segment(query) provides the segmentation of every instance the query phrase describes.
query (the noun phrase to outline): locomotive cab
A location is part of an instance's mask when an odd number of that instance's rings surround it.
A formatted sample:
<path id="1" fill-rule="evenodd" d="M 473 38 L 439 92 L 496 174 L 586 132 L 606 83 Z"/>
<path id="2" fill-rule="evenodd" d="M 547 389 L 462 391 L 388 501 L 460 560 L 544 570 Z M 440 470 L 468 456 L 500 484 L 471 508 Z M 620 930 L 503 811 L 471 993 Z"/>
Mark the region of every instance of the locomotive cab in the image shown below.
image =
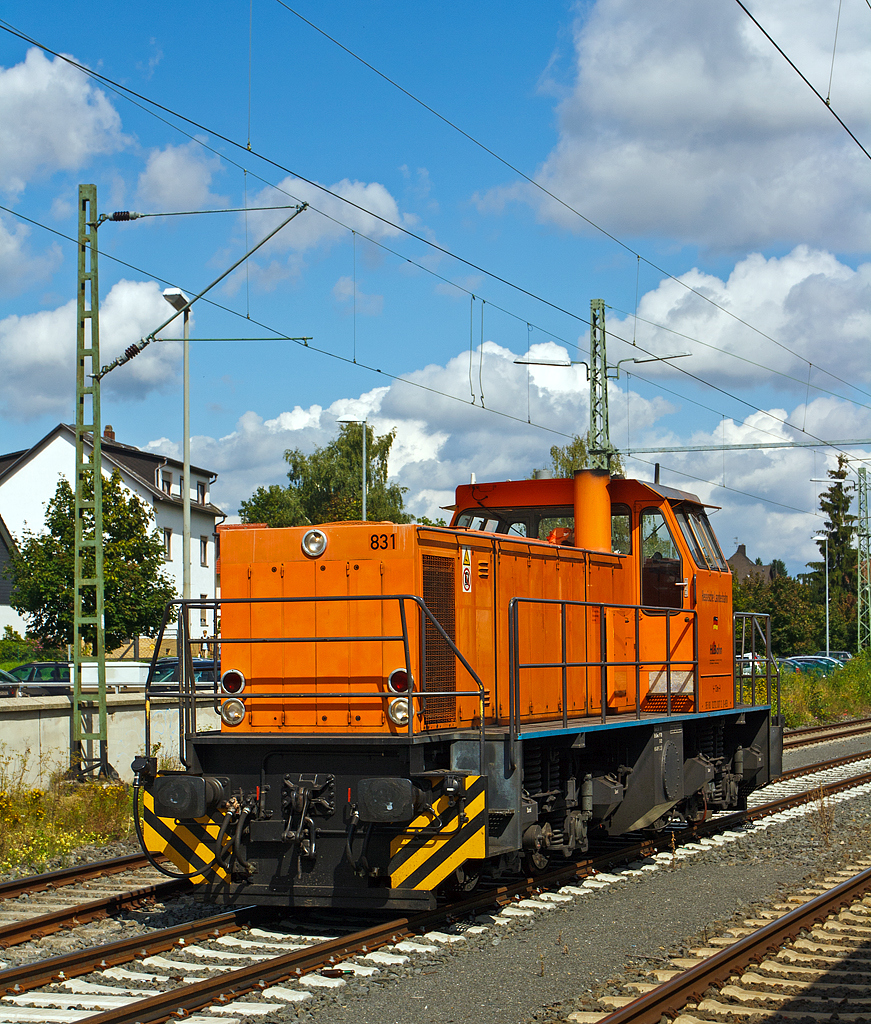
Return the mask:
<path id="1" fill-rule="evenodd" d="M 139 766 L 145 799 L 143 840 L 218 899 L 296 906 L 339 905 L 410 909 L 433 905 L 442 888 L 519 870 L 541 870 L 553 857 L 585 851 L 594 838 L 658 825 L 674 814 L 695 821 L 713 809 L 740 806 L 748 793 L 780 770 L 776 676 L 765 645 L 765 617 L 743 617 L 736 632 L 754 650 L 753 678 L 735 677 L 730 573 L 701 502 L 692 494 L 588 469 L 568 478 L 459 486 L 450 527 L 349 522 L 280 530 L 254 526 L 221 529 L 219 631 L 210 640 L 214 652 L 220 644 L 222 691 L 213 702 L 221 728 L 203 728 L 202 700 L 183 679 L 179 695 L 184 771 L 157 774 L 151 765 Z M 166 620 L 180 616 L 182 645 L 195 643 L 186 632 L 190 603 L 176 602 Z"/>

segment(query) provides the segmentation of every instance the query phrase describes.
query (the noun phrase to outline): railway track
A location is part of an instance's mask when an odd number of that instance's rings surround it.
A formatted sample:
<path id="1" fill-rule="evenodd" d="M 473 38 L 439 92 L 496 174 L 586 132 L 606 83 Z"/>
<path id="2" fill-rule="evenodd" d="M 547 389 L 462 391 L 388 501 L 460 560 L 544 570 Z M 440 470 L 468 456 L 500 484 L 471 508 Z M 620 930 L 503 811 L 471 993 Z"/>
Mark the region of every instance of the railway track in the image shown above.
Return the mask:
<path id="1" fill-rule="evenodd" d="M 809 727 L 793 730 L 784 735 L 783 744 L 784 749 L 796 748 L 867 733 L 871 732 L 871 718 L 863 718 L 849 721 Z"/>
<path id="2" fill-rule="evenodd" d="M 708 946 L 692 950 L 690 957 L 675 959 L 670 967 L 652 972 L 656 983 L 635 983 L 631 986 L 641 995 L 602 998 L 602 1008 L 617 1007 L 611 1014 L 573 1013 L 567 1019 L 582 1024 L 658 1024 L 664 1014 L 679 1024 L 718 1024 L 724 1020 L 750 1020 L 781 1015 L 782 1020 L 846 1021 L 867 1022 L 871 1003 L 871 859 L 864 859 L 849 869 L 838 873 L 789 902 L 779 904 L 712 940 Z"/>
<path id="3" fill-rule="evenodd" d="M 11 1024 L 26 1021 L 70 1022 L 86 1019 L 92 1024 L 148 1024 L 179 1015 L 236 1010 L 247 1017 L 272 1012 L 278 1004 L 293 1005 L 329 988 L 340 988 L 347 979 L 369 977 L 398 966 L 435 956 L 441 948 L 464 940 L 466 934 L 497 926 L 499 921 L 539 913 L 622 879 L 614 864 L 644 860 L 644 867 L 627 870 L 648 870 L 734 838 L 750 819 L 807 811 L 808 793 L 793 793 L 741 813 L 722 815 L 692 828 L 659 835 L 522 880 L 484 890 L 433 911 L 380 923 L 317 934 L 310 928 L 276 927 L 263 912 L 250 908 L 200 920 L 0 971 L 0 1019 Z M 852 782 L 843 778 L 820 784 L 815 791 L 832 798 L 851 785 L 871 785 L 871 770 Z M 469 926 L 461 922 L 484 914 L 486 923 Z"/>
<path id="4" fill-rule="evenodd" d="M 116 916 L 125 911 L 141 907 L 144 903 L 169 899 L 191 889 L 188 883 L 176 881 L 165 882 L 142 853 L 16 879 L 0 884 L 0 948 L 5 948 L 64 929 Z"/>

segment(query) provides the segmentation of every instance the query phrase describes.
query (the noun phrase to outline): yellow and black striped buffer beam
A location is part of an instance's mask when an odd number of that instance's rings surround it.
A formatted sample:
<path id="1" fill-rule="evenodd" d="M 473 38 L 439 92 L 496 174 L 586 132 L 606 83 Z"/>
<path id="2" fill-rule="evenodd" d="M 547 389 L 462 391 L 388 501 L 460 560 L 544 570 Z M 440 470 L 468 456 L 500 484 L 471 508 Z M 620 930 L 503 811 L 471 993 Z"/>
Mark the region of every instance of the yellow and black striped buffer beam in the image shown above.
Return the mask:
<path id="1" fill-rule="evenodd" d="M 203 874 L 196 875 L 190 880 L 196 884 L 204 882 L 229 881 L 229 873 L 222 867 L 208 867 L 214 860 L 217 847 L 217 839 L 224 816 L 217 811 L 211 816 L 183 822 L 173 818 L 159 817 L 154 813 L 154 798 L 146 789 L 143 794 L 143 837 L 148 851 L 155 854 L 164 854 L 177 868 L 186 873 L 202 870 Z"/>
<path id="2" fill-rule="evenodd" d="M 466 861 L 486 858 L 487 852 L 487 823 L 486 776 L 468 776 L 463 778 L 464 787 L 463 818 L 459 817 L 460 801 L 441 795 L 433 805 L 438 821 L 429 813 L 423 813 L 412 821 L 405 832 L 392 840 L 390 849 L 391 857 L 389 868 L 391 888 L 433 889 Z"/>

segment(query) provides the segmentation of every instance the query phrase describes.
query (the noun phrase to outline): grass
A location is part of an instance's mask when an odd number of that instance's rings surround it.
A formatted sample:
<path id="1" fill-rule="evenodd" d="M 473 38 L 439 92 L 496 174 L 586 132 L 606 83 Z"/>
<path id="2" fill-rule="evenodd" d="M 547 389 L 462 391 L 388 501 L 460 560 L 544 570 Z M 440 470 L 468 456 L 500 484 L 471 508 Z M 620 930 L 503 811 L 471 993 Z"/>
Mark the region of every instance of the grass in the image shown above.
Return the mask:
<path id="1" fill-rule="evenodd" d="M 15 871 L 26 873 L 45 870 L 54 861 L 82 846 L 99 845 L 129 836 L 132 829 L 130 788 L 123 783 L 90 781 L 82 783 L 65 781 L 60 770 L 40 773 L 50 779 L 45 787 L 33 786 L 27 780 L 31 775 L 27 758 L 2 752 L 0 756 L 0 873 Z"/>
<path id="2" fill-rule="evenodd" d="M 781 703 L 787 726 L 793 728 L 801 726 L 836 721 L 843 718 L 867 716 L 871 711 L 871 649 L 866 649 L 843 667 L 825 676 L 781 670 Z"/>

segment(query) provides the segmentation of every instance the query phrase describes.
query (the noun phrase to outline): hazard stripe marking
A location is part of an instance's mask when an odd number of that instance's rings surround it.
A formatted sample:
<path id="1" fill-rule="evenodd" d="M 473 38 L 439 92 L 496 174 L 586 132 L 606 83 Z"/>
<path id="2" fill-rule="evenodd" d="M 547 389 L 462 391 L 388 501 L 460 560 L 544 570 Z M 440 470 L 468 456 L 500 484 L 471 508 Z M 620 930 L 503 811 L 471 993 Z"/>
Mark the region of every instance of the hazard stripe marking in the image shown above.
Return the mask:
<path id="1" fill-rule="evenodd" d="M 457 803 L 442 811 L 449 798 L 440 796 L 435 809 L 443 818 L 443 826 L 439 831 L 415 835 L 413 830 L 433 821 L 429 815 L 421 815 L 410 824 L 408 832 L 395 838 L 391 844 L 390 881 L 393 888 L 432 889 L 465 861 L 471 859 L 480 859 L 486 857 L 487 830 L 486 777 L 465 777 L 466 802 L 464 811 L 468 820 L 457 830 Z"/>
<path id="2" fill-rule="evenodd" d="M 217 867 L 208 868 L 215 856 L 215 844 L 222 819 L 213 817 L 182 823 L 170 818 L 158 817 L 153 811 L 153 797 L 146 791 L 143 812 L 144 836 L 148 850 L 166 855 L 177 867 L 186 872 L 204 868 L 206 876 L 228 881 L 230 876 L 225 869 Z M 194 882 L 206 880 L 201 875 Z"/>

